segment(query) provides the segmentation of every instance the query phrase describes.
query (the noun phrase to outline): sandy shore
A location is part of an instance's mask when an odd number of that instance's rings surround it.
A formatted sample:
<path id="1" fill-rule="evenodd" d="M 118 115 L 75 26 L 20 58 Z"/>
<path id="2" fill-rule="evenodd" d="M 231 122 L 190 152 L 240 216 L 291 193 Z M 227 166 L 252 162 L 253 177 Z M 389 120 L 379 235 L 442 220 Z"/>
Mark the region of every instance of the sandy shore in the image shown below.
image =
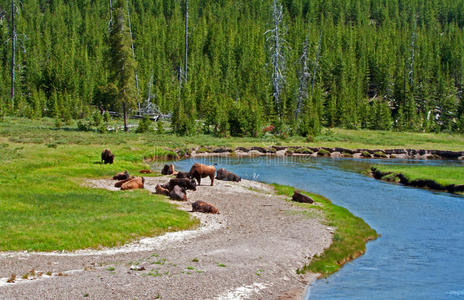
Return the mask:
<path id="1" fill-rule="evenodd" d="M 10 252 L 0 254 L 0 299 L 7 299 L 174 299 L 302 299 L 306 286 L 316 278 L 316 274 L 298 275 L 296 270 L 309 262 L 314 255 L 322 252 L 331 242 L 333 229 L 323 225 L 322 217 L 304 214 L 303 210 L 275 195 L 269 186 L 256 182 L 244 180 L 240 183 L 219 181 L 211 188 L 208 179 L 204 179 L 196 192 L 188 192 L 189 201 L 203 200 L 213 204 L 221 211 L 219 215 L 191 213 L 202 221 L 199 229 L 170 233 L 157 237 L 142 239 L 119 248 L 77 251 L 66 253 L 46 253 Z M 96 188 L 114 189 L 112 180 L 92 180 L 87 183 Z M 156 184 L 166 182 L 170 177 L 147 178 L 146 189 L 153 191 Z M 191 207 L 189 203 L 174 202 L 182 209 L 190 211 Z M 6 283 L 11 274 L 17 274 L 15 283 Z M 22 277 L 33 269 L 27 279 Z"/>

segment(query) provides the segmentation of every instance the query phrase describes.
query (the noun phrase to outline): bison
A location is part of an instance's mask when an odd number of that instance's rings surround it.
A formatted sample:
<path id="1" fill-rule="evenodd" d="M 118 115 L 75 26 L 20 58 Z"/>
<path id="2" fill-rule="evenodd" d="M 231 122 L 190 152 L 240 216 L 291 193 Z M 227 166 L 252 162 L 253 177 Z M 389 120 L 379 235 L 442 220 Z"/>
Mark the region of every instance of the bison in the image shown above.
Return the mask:
<path id="1" fill-rule="evenodd" d="M 222 168 L 218 170 L 217 173 L 216 179 L 221 180 L 227 181 L 231 181 L 240 182 L 242 178 L 233 173 Z"/>
<path id="2" fill-rule="evenodd" d="M 191 178 L 191 176 L 189 172 L 179 172 L 176 174 L 176 178 Z"/>
<path id="3" fill-rule="evenodd" d="M 162 175 L 171 175 L 176 173 L 175 170 L 174 165 L 172 164 L 168 165 L 167 163 L 163 168 L 161 172 Z"/>
<path id="4" fill-rule="evenodd" d="M 187 197 L 186 193 L 184 189 L 177 185 L 176 184 L 170 192 L 169 195 L 173 200 L 186 201 L 187 201 Z"/>
<path id="5" fill-rule="evenodd" d="M 101 153 L 101 160 L 104 161 L 105 164 L 113 164 L 114 159 L 114 155 L 110 150 L 106 149 Z"/>
<path id="6" fill-rule="evenodd" d="M 156 191 L 155 194 L 160 194 L 164 195 L 169 196 L 169 190 L 166 188 L 158 184 L 157 184 L 155 188 Z"/>
<path id="7" fill-rule="evenodd" d="M 213 166 L 207 166 L 202 164 L 196 163 L 192 166 L 192 167 L 189 173 L 194 178 L 198 181 L 198 185 L 201 185 L 201 178 L 204 178 L 209 176 L 211 180 L 211 186 L 213 186 L 215 173 L 215 167 Z"/>
<path id="8" fill-rule="evenodd" d="M 311 204 L 315 201 L 312 198 L 297 191 L 294 191 L 294 195 L 292 196 L 292 200 L 296 202 L 305 203 L 309 203 Z"/>
<path id="9" fill-rule="evenodd" d="M 145 180 L 143 177 L 136 177 L 126 182 L 121 185 L 121 190 L 142 189 L 143 189 Z"/>
<path id="10" fill-rule="evenodd" d="M 219 213 L 218 209 L 214 206 L 210 204 L 203 201 L 197 201 L 192 204 L 192 211 L 195 212 L 201 212 L 206 213 L 219 214 Z"/>
<path id="11" fill-rule="evenodd" d="M 126 180 L 130 178 L 130 176 L 127 170 L 126 171 L 118 173 L 117 174 L 113 176 L 113 180 Z"/>
<path id="12" fill-rule="evenodd" d="M 167 189 L 171 192 L 176 185 L 186 190 L 191 190 L 196 191 L 196 184 L 194 180 L 193 179 L 183 178 L 172 178 L 167 185 Z"/>
<path id="13" fill-rule="evenodd" d="M 148 174 L 152 173 L 152 171 L 148 169 L 143 169 L 145 170 L 140 170 L 139 173 L 144 174 Z"/>
<path id="14" fill-rule="evenodd" d="M 116 187 L 120 187 L 119 188 L 125 183 L 135 178 L 136 177 L 132 176 L 127 179 L 124 179 L 117 182 L 116 182 L 114 186 Z"/>

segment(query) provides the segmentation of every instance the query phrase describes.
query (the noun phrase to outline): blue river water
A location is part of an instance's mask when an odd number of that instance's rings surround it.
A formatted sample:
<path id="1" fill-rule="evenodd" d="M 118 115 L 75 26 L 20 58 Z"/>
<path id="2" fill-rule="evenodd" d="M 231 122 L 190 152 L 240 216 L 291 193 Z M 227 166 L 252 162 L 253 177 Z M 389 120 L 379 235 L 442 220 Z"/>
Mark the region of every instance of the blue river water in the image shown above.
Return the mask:
<path id="1" fill-rule="evenodd" d="M 460 161 L 424 161 L 303 158 L 288 157 L 284 158 L 223 158 L 217 157 L 189 159 L 175 163 L 177 169 L 187 171 L 194 161 L 209 164 L 217 163 L 217 169 L 222 167 L 234 172 L 246 179 L 258 180 L 263 182 L 284 184 L 323 195 L 336 204 L 347 208 L 354 214 L 362 218 L 382 236 L 378 239 L 368 243 L 366 254 L 352 262 L 348 263 L 338 272 L 328 278 L 316 281 L 308 290 L 307 299 L 464 299 L 464 197 L 443 193 L 439 193 L 378 181 L 360 173 L 371 163 L 402 164 L 454 165 L 464 166 Z"/>

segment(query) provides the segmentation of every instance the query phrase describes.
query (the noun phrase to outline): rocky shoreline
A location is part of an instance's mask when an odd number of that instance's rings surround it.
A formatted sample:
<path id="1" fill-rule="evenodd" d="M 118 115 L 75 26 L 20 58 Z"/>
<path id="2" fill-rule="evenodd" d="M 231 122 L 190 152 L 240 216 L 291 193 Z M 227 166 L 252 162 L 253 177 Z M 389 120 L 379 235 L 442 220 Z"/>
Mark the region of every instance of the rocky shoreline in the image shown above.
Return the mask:
<path id="1" fill-rule="evenodd" d="M 464 160 L 464 151 L 431 150 L 419 149 L 351 149 L 336 147 L 332 148 L 326 147 L 280 146 L 262 147 L 254 146 L 252 147 L 238 147 L 234 148 L 224 147 L 200 147 L 189 149 L 179 149 L 175 150 L 178 157 L 183 158 L 207 156 L 295 156 L 318 157 L 347 158 L 362 158 L 395 159 L 435 159 Z"/>
<path id="2" fill-rule="evenodd" d="M 451 193 L 464 193 L 464 185 L 454 185 L 456 184 L 444 185 L 440 184 L 433 180 L 427 179 L 421 179 L 409 180 L 404 174 L 391 172 L 383 172 L 379 170 L 374 167 L 371 167 L 370 174 L 373 178 L 389 182 L 394 182 L 413 187 L 429 189 L 439 191 L 443 191 Z"/>

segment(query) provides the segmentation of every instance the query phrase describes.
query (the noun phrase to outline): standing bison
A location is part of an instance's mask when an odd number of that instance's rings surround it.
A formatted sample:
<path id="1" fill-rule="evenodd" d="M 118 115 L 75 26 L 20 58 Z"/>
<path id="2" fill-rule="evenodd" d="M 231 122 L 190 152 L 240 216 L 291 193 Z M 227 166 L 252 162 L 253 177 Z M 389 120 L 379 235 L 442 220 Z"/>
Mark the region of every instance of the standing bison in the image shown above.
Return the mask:
<path id="1" fill-rule="evenodd" d="M 201 178 L 210 177 L 211 181 L 211 186 L 213 186 L 215 174 L 215 167 L 213 166 L 207 166 L 202 164 L 196 163 L 192 166 L 192 167 L 190 171 L 190 176 L 198 181 L 198 185 L 201 185 Z"/>
<path id="2" fill-rule="evenodd" d="M 222 168 L 218 170 L 217 173 L 216 179 L 221 180 L 227 181 L 231 181 L 240 182 L 242 178 L 233 173 Z"/>
<path id="3" fill-rule="evenodd" d="M 113 164 L 114 159 L 114 155 L 110 150 L 106 149 L 101 153 L 101 160 L 104 161 L 105 164 Z"/>

